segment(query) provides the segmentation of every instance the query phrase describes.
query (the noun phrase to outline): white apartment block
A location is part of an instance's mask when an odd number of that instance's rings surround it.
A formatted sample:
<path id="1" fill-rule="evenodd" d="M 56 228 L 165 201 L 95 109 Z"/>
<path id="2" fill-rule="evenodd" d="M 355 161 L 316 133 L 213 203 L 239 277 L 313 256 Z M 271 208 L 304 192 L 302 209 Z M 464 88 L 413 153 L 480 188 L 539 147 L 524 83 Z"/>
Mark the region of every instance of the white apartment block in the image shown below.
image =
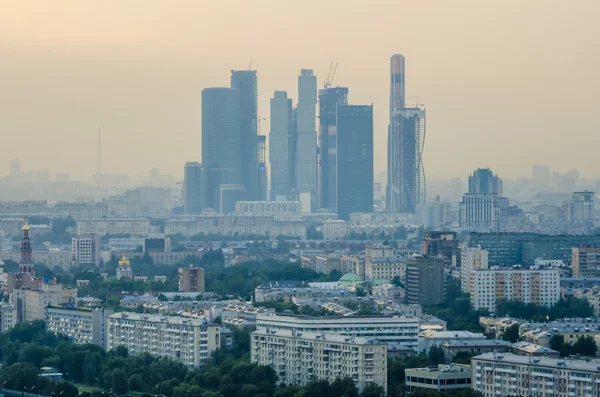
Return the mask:
<path id="1" fill-rule="evenodd" d="M 399 276 L 401 280 L 405 280 L 406 274 L 406 262 L 405 258 L 397 257 L 375 257 L 370 260 L 365 262 L 365 275 L 368 279 L 391 280 L 396 276 Z"/>
<path id="2" fill-rule="evenodd" d="M 487 269 L 489 268 L 488 261 L 488 251 L 483 249 L 480 247 L 463 247 L 461 250 L 461 288 L 463 292 L 470 292 L 470 277 L 472 272 L 478 270 Z"/>
<path id="3" fill-rule="evenodd" d="M 328 220 L 323 222 L 322 231 L 324 240 L 340 240 L 344 238 L 351 233 L 351 226 L 350 222 L 345 221 L 341 220 Z"/>
<path id="4" fill-rule="evenodd" d="M 69 338 L 71 342 L 79 344 L 95 344 L 105 348 L 105 317 L 112 314 L 112 310 L 95 309 L 67 307 L 58 305 L 46 307 L 46 331 L 58 335 L 63 335 Z"/>
<path id="5" fill-rule="evenodd" d="M 104 218 L 86 219 L 81 219 L 76 222 L 78 235 L 87 234 L 97 234 L 101 236 L 119 234 L 129 234 L 135 236 L 146 236 L 150 231 L 150 221 L 148 218 L 132 217 L 102 217 Z"/>
<path id="6" fill-rule="evenodd" d="M 479 270 L 471 273 L 470 290 L 471 303 L 476 310 L 486 309 L 491 313 L 495 312 L 496 303 L 498 299 L 512 300 L 546 306 L 553 306 L 560 298 L 560 278 L 558 270 Z"/>
<path id="7" fill-rule="evenodd" d="M 63 289 L 62 285 L 53 283 L 41 284 L 38 290 L 16 290 L 14 293 L 18 303 L 16 303 L 18 310 L 17 315 L 20 321 L 24 321 L 45 320 L 46 316 L 46 308 L 50 305 L 74 304 L 77 299 L 77 289 Z"/>
<path id="8" fill-rule="evenodd" d="M 145 240 L 143 237 L 115 238 L 111 237 L 109 240 L 109 251 L 134 251 L 139 247 L 143 247 Z"/>
<path id="9" fill-rule="evenodd" d="M 2 303 L 0 306 L 0 332 L 4 332 L 8 331 L 14 327 L 18 322 L 17 312 L 17 308 L 14 304 Z"/>
<path id="10" fill-rule="evenodd" d="M 334 316 L 316 317 L 279 314 L 273 315 L 257 314 L 257 330 L 266 329 L 288 330 L 298 332 L 336 332 L 342 335 L 356 337 L 373 338 L 387 344 L 399 344 L 416 351 L 419 347 L 419 318 L 415 317 L 393 316 Z"/>
<path id="11" fill-rule="evenodd" d="M 187 237 L 202 234 L 206 235 L 211 234 L 226 236 L 241 235 L 239 236 L 254 235 L 269 235 L 270 237 L 287 236 L 299 237 L 306 240 L 306 233 L 307 225 L 305 221 L 292 219 L 288 220 L 284 219 L 279 219 L 272 215 L 254 215 L 232 214 L 227 215 L 217 214 L 206 214 L 190 217 L 169 219 L 165 223 L 165 234 L 170 235 L 180 233 Z"/>
<path id="12" fill-rule="evenodd" d="M 210 360 L 212 354 L 221 344 L 221 326 L 208 325 L 206 319 L 169 316 L 149 315 L 123 312 L 108 316 L 106 320 L 107 334 L 106 351 L 110 350 L 122 345 L 128 349 L 130 354 L 138 354 L 146 352 L 152 355 L 169 358 L 182 363 L 191 368 L 202 366 L 206 360 Z"/>
<path id="13" fill-rule="evenodd" d="M 97 234 L 85 234 L 72 238 L 72 258 L 73 264 L 78 265 L 100 267 L 100 236 Z"/>
<path id="14" fill-rule="evenodd" d="M 243 214 L 264 214 L 269 213 L 273 214 L 278 213 L 301 213 L 301 201 L 239 201 L 235 203 L 236 213 Z"/>
<path id="15" fill-rule="evenodd" d="M 335 379 L 349 377 L 354 381 L 360 392 L 369 384 L 374 383 L 382 387 L 387 391 L 387 348 L 385 344 L 374 339 L 344 336 L 333 333 L 296 332 L 291 330 L 260 329 L 251 334 L 251 362 L 261 365 L 271 366 L 277 375 L 280 384 L 291 385 L 307 385 L 313 381 L 326 380 L 332 383 Z"/>
<path id="16" fill-rule="evenodd" d="M 589 360 L 565 358 L 535 357 L 505 353 L 487 353 L 471 358 L 472 374 L 472 386 L 474 390 L 481 392 L 484 397 L 510 396 L 564 397 L 583 396 L 588 397 L 600 395 L 600 360 L 595 359 Z"/>

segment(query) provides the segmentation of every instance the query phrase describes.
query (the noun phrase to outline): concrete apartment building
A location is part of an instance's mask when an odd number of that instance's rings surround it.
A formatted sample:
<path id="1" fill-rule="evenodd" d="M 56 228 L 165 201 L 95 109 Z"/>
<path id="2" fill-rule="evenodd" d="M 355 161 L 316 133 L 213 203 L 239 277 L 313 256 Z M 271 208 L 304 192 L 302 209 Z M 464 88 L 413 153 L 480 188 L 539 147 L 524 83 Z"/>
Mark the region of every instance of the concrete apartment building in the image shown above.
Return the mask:
<path id="1" fill-rule="evenodd" d="M 351 223 L 343 220 L 328 220 L 323 222 L 322 231 L 324 240 L 341 240 L 345 238 L 351 233 Z"/>
<path id="2" fill-rule="evenodd" d="M 258 314 L 256 319 L 257 323 L 257 330 L 266 329 L 287 330 L 299 332 L 335 332 L 345 336 L 372 338 L 388 344 L 398 344 L 417 351 L 419 346 L 419 334 L 420 320 L 416 317 L 390 316 L 379 315 L 371 316 L 336 316 L 314 317 L 298 315 L 288 315 L 282 314 L 270 315 Z"/>
<path id="3" fill-rule="evenodd" d="M 406 268 L 406 293 L 407 303 L 411 304 L 432 305 L 439 304 L 444 300 L 445 292 L 444 258 L 440 257 L 419 256 L 408 257 Z"/>
<path id="4" fill-rule="evenodd" d="M 152 355 L 169 358 L 175 361 L 181 362 L 190 368 L 200 367 L 211 358 L 212 353 L 221 345 L 221 326 L 208 325 L 205 319 L 171 316 L 149 315 L 124 312 L 108 316 L 106 320 L 107 337 L 106 350 L 111 350 L 121 345 L 127 347 L 130 354 L 138 354 L 146 352 Z"/>
<path id="5" fill-rule="evenodd" d="M 81 219 L 76 221 L 77 235 L 88 234 L 97 234 L 101 236 L 107 235 L 124 234 L 128 234 L 136 236 L 147 236 L 150 230 L 150 219 L 138 217 L 102 217 L 104 218 L 88 219 Z"/>
<path id="6" fill-rule="evenodd" d="M 472 272 L 477 270 L 488 269 L 488 252 L 480 247 L 464 247 L 461 251 L 461 290 L 466 293 L 470 292 L 470 277 Z"/>
<path id="7" fill-rule="evenodd" d="M 588 396 L 596 396 L 600 394 L 600 360 L 595 359 L 589 360 L 568 358 L 532 357 L 526 355 L 487 353 L 471 358 L 472 373 L 472 386 L 474 390 L 482 393 L 484 397 L 506 396 L 511 395 L 518 396 L 559 397 Z"/>
<path id="8" fill-rule="evenodd" d="M 581 247 L 572 247 L 572 277 L 600 277 L 600 245 L 593 246 L 589 245 L 582 245 Z"/>
<path id="9" fill-rule="evenodd" d="M 15 304 L 17 308 L 17 312 L 18 322 L 40 320 L 45 320 L 46 316 L 45 309 L 50 305 L 74 304 L 77 299 L 77 289 L 64 289 L 61 285 L 54 282 L 40 284 L 36 289 L 17 290 L 13 291 Z"/>
<path id="10" fill-rule="evenodd" d="M 205 292 L 205 286 L 204 269 L 202 268 L 188 267 L 190 268 L 179 268 L 178 271 L 179 282 L 178 283 L 180 292 Z"/>
<path id="11" fill-rule="evenodd" d="M 100 236 L 97 234 L 84 234 L 72 238 L 72 248 L 71 252 L 72 256 L 72 264 L 80 266 L 92 266 L 96 268 L 100 266 Z"/>
<path id="12" fill-rule="evenodd" d="M 105 317 L 113 314 L 112 310 L 67 307 L 63 305 L 55 305 L 46 308 L 46 331 L 58 335 L 65 335 L 72 343 L 83 344 L 87 343 L 99 345 L 103 348 L 106 346 L 105 329 Z"/>
<path id="13" fill-rule="evenodd" d="M 306 385 L 314 381 L 326 380 L 332 383 L 335 379 L 349 377 L 354 381 L 360 392 L 370 383 L 375 383 L 387 391 L 387 349 L 385 344 L 377 340 L 360 337 L 350 337 L 332 333 L 297 332 L 290 330 L 259 329 L 251 334 L 251 362 L 272 367 L 277 375 L 279 383 L 287 385 Z"/>
<path id="14" fill-rule="evenodd" d="M 392 246 L 377 244 L 365 248 L 365 262 L 364 266 L 365 270 L 365 277 L 369 279 L 381 279 L 390 280 L 395 276 L 399 276 L 403 281 L 406 274 L 406 259 L 396 254 L 395 250 Z"/>
<path id="15" fill-rule="evenodd" d="M 431 389 L 440 392 L 444 392 L 459 389 L 471 388 L 472 374 L 470 365 L 453 364 L 449 365 L 442 365 L 423 368 L 406 368 L 405 375 L 406 391 L 412 392 L 418 389 Z"/>
<path id="16" fill-rule="evenodd" d="M 470 293 L 471 303 L 476 310 L 486 309 L 491 313 L 495 313 L 497 299 L 513 300 L 547 306 L 555 304 L 560 298 L 560 278 L 558 270 L 479 270 L 471 273 Z"/>

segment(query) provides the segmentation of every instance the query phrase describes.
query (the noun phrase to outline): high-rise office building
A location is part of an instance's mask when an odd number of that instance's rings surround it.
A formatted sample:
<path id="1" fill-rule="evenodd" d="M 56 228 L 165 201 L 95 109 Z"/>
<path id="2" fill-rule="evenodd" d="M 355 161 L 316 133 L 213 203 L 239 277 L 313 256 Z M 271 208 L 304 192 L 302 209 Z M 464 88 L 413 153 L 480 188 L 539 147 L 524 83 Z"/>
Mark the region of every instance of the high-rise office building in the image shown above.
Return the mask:
<path id="1" fill-rule="evenodd" d="M 348 88 L 344 87 L 330 87 L 319 90 L 319 117 L 320 121 L 319 130 L 319 202 L 319 208 L 328 209 L 332 211 L 337 211 L 336 205 L 337 171 L 337 128 L 336 124 L 337 116 L 336 114 L 338 105 L 347 105 Z"/>
<path id="2" fill-rule="evenodd" d="M 187 214 L 201 214 L 204 207 L 203 199 L 202 180 L 202 165 L 197 162 L 186 162 L 184 170 L 184 182 L 183 191 L 184 213 Z"/>
<path id="3" fill-rule="evenodd" d="M 231 184 L 240 185 L 242 181 L 242 153 L 249 152 L 251 148 L 243 145 L 240 110 L 240 90 L 233 88 L 207 88 L 202 91 L 202 181 L 205 206 L 220 211 L 219 202 L 220 184 Z M 256 155 L 256 146 L 254 146 L 254 155 Z M 259 172 L 255 169 L 257 177 Z"/>
<path id="4" fill-rule="evenodd" d="M 442 257 L 419 256 L 408 257 L 406 268 L 406 293 L 407 303 L 411 304 L 432 305 L 439 304 L 444 300 L 445 292 L 444 267 L 444 261 Z"/>
<path id="5" fill-rule="evenodd" d="M 337 105 L 337 173 L 336 206 L 338 215 L 341 219 L 348 220 L 351 212 L 373 212 L 373 105 Z"/>
<path id="6" fill-rule="evenodd" d="M 501 197 L 503 193 L 503 184 L 501 178 L 496 175 L 488 168 L 481 168 L 474 171 L 473 175 L 469 176 L 469 193 L 486 194 L 496 194 Z"/>
<path id="7" fill-rule="evenodd" d="M 241 137 L 241 158 L 242 184 L 246 190 L 245 196 L 247 200 L 257 200 L 258 196 L 258 172 L 257 149 L 258 123 L 257 70 L 232 70 L 231 81 L 231 87 L 239 89 L 240 95 Z"/>
<path id="8" fill-rule="evenodd" d="M 317 82 L 312 70 L 308 69 L 302 69 L 299 77 L 298 75 L 298 104 L 296 108 L 296 144 L 295 169 L 295 187 L 301 198 L 306 197 L 309 202 L 307 206 L 312 211 L 316 210 L 318 198 L 317 151 L 316 111 L 317 95 Z"/>
<path id="9" fill-rule="evenodd" d="M 405 99 L 405 57 L 399 54 L 391 57 L 390 78 L 390 108 L 388 134 L 388 168 L 387 207 L 389 211 L 404 213 L 415 213 L 418 205 L 425 202 L 426 194 L 426 186 L 424 168 L 422 159 L 425 137 L 425 127 L 426 111 L 420 107 L 406 108 Z"/>
<path id="10" fill-rule="evenodd" d="M 472 230 L 485 231 L 498 231 L 502 220 L 505 220 L 509 205 L 507 198 L 502 197 L 503 187 L 502 180 L 489 169 L 477 169 L 469 178 L 469 192 L 464 195 L 460 204 L 460 211 L 459 222 L 461 227 Z"/>
<path id="11" fill-rule="evenodd" d="M 573 222 L 583 222 L 592 221 L 594 218 L 594 201 L 595 193 L 590 191 L 585 191 L 581 192 L 574 192 L 572 196 L 572 200 L 570 219 Z"/>
<path id="12" fill-rule="evenodd" d="M 293 154 L 292 150 L 293 146 L 292 141 L 292 100 L 288 98 L 286 91 L 275 91 L 274 96 L 270 101 L 270 133 L 269 150 L 271 171 L 270 190 L 270 199 L 273 201 L 284 201 L 288 199 L 288 194 L 293 187 L 293 175 L 294 171 Z"/>
<path id="13" fill-rule="evenodd" d="M 258 201 L 266 201 L 268 196 L 268 190 L 266 158 L 266 135 L 258 135 L 258 144 L 257 148 L 258 164 Z"/>

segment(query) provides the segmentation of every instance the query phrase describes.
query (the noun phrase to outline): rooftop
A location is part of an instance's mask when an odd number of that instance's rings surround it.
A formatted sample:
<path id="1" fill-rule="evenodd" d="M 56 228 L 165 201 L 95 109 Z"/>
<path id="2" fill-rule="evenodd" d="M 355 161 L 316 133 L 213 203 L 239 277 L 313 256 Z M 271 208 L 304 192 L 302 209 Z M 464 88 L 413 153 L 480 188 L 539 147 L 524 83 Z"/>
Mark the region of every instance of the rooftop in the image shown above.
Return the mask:
<path id="1" fill-rule="evenodd" d="M 499 346 L 497 347 L 503 346 L 507 347 L 511 346 L 511 343 L 507 341 L 495 339 L 475 339 L 471 340 L 464 340 L 447 342 L 442 345 L 447 348 L 470 347 L 490 347 Z"/>
<path id="2" fill-rule="evenodd" d="M 481 360 L 493 362 L 516 364 L 517 365 L 528 365 L 552 368 L 563 368 L 577 370 L 588 371 L 598 373 L 600 372 L 600 360 L 596 359 L 582 359 L 570 357 L 566 358 L 538 357 L 533 358 L 530 356 L 507 353 L 486 353 L 473 357 L 472 360 Z"/>
<path id="3" fill-rule="evenodd" d="M 371 345 L 375 344 L 380 345 L 384 345 L 386 344 L 375 339 L 360 337 L 353 337 L 345 336 L 332 332 L 298 332 L 290 330 L 260 329 L 253 332 L 252 335 L 260 335 L 269 336 L 273 335 L 283 337 L 295 337 L 307 340 L 323 340 L 338 343 L 348 343 L 362 345 Z"/>
<path id="4" fill-rule="evenodd" d="M 208 321 L 203 318 L 193 318 L 174 316 L 169 316 L 153 315 L 143 314 L 128 312 L 121 312 L 108 316 L 109 319 L 134 321 L 138 321 L 158 323 L 165 323 L 177 325 L 202 326 L 208 325 Z"/>
<path id="5" fill-rule="evenodd" d="M 545 354 L 543 353 L 552 354 L 558 354 L 559 352 L 549 348 L 536 344 L 524 341 L 520 341 L 522 342 L 517 342 L 511 345 L 513 348 L 527 353 L 534 354 Z"/>

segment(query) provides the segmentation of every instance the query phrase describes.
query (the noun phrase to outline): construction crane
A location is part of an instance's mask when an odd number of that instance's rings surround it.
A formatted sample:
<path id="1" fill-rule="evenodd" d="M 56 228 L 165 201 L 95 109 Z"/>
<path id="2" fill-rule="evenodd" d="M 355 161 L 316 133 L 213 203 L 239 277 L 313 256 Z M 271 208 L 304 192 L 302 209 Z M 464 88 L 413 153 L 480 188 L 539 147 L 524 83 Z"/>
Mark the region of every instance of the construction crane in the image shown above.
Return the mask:
<path id="1" fill-rule="evenodd" d="M 324 83 L 324 88 L 329 88 L 332 86 L 333 82 L 336 72 L 337 71 L 338 63 L 335 63 L 335 67 L 333 62 L 331 62 L 328 74 L 326 79 Z"/>
<path id="2" fill-rule="evenodd" d="M 248 70 L 252 70 L 253 57 L 252 59 L 251 57 L 249 66 Z"/>

